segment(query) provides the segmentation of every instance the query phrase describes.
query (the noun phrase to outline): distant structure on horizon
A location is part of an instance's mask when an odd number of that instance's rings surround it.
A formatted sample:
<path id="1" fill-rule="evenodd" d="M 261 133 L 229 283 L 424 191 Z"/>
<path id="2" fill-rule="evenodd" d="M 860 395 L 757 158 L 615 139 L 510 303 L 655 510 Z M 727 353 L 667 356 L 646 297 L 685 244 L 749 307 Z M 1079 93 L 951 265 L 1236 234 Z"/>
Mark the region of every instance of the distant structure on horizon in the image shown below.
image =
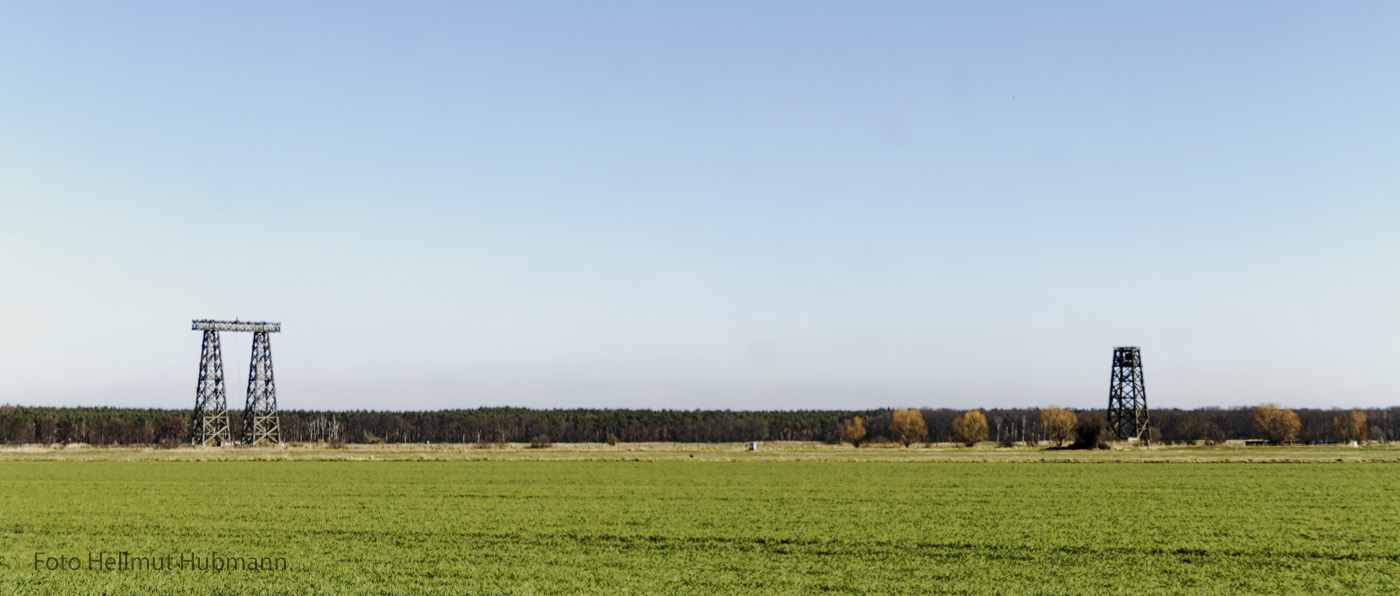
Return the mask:
<path id="1" fill-rule="evenodd" d="M 204 331 L 198 384 L 192 424 L 193 428 L 192 439 L 195 444 L 224 446 L 235 442 L 231 436 L 227 407 L 221 352 L 218 333 L 222 331 L 253 333 L 252 353 L 243 423 L 242 442 L 251 446 L 262 442 L 281 443 L 277 403 L 268 334 L 280 332 L 280 323 L 204 320 L 193 320 L 191 329 Z"/>
<path id="2" fill-rule="evenodd" d="M 1118 347 L 1114 349 L 1107 416 L 1108 430 L 1115 439 L 1146 441 L 1149 437 L 1149 423 L 1147 399 L 1143 377 L 1141 357 L 1139 347 Z"/>

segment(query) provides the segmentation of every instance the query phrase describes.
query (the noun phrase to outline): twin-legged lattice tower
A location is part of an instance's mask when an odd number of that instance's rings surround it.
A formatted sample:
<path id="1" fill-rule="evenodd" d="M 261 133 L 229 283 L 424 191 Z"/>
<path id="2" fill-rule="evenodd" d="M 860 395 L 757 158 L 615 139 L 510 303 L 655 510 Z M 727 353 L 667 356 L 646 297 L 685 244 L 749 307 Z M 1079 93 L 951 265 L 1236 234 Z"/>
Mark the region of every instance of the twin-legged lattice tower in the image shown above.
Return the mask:
<path id="1" fill-rule="evenodd" d="M 221 354 L 218 332 L 223 331 L 250 332 L 254 334 L 242 435 L 243 443 L 253 445 L 262 442 L 281 443 L 276 395 L 268 334 L 280 332 L 280 323 L 202 320 L 193 320 L 192 329 L 204 331 L 199 379 L 193 416 L 193 442 L 202 445 L 226 445 L 233 442 L 230 432 Z"/>
<path id="2" fill-rule="evenodd" d="M 1119 347 L 1114 349 L 1107 419 L 1109 432 L 1118 440 L 1126 440 L 1132 438 L 1145 441 L 1149 435 L 1148 408 L 1139 347 Z"/>

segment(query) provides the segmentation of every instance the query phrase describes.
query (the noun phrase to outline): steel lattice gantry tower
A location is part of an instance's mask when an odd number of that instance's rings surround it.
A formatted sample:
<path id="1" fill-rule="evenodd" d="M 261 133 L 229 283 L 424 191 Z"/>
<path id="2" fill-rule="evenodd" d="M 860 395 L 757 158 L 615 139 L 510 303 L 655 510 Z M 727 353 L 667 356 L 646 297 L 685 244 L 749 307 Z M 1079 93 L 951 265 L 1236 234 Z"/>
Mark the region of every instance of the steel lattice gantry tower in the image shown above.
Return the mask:
<path id="1" fill-rule="evenodd" d="M 1136 439 L 1146 441 L 1149 434 L 1149 424 L 1147 398 L 1144 384 L 1140 351 L 1138 347 L 1118 347 L 1114 349 L 1107 419 L 1109 432 L 1118 440 Z"/>
<path id="2" fill-rule="evenodd" d="M 243 420 L 242 442 L 250 445 L 264 442 L 281 443 L 275 387 L 268 334 L 280 332 L 280 323 L 202 320 L 194 320 L 191 329 L 204 331 L 204 344 L 194 417 L 194 443 L 203 445 L 216 444 L 223 445 L 231 442 L 218 337 L 219 331 L 252 332 L 253 338 L 247 398 Z"/>

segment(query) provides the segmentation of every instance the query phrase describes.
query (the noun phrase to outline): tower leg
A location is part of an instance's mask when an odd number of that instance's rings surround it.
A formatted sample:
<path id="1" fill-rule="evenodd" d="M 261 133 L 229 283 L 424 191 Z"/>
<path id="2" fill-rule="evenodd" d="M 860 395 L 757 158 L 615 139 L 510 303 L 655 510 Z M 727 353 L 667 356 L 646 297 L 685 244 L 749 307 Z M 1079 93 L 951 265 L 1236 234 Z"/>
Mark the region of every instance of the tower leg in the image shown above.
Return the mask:
<path id="1" fill-rule="evenodd" d="M 231 442 L 220 345 L 218 331 L 204 330 L 200 367 L 192 424 L 193 429 L 192 438 L 194 443 L 205 446 L 214 445 L 224 445 Z"/>
<path id="2" fill-rule="evenodd" d="M 275 387 L 270 350 L 270 343 L 267 331 L 254 332 L 247 395 L 247 400 L 244 415 L 244 434 L 246 445 L 256 445 L 264 442 L 281 444 Z"/>

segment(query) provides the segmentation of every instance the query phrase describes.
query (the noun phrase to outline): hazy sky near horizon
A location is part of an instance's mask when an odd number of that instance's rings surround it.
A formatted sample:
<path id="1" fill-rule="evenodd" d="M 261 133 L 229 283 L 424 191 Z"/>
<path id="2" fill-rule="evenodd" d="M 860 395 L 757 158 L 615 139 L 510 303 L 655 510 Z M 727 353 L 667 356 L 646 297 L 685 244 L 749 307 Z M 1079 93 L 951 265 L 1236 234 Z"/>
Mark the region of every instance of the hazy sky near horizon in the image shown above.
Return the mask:
<path id="1" fill-rule="evenodd" d="M 0 2 L 0 404 L 191 407 L 201 344 L 194 317 L 282 321 L 271 347 L 283 409 L 434 409 L 484 406 L 782 409 L 886 407 L 1104 406 L 1113 346 L 1141 345 L 1151 406 L 1388 406 L 1400 403 L 1400 66 L 1400 4 L 1392 2 L 703 2 L 330 2 Z M 230 407 L 242 408 L 250 337 L 223 334 Z"/>

